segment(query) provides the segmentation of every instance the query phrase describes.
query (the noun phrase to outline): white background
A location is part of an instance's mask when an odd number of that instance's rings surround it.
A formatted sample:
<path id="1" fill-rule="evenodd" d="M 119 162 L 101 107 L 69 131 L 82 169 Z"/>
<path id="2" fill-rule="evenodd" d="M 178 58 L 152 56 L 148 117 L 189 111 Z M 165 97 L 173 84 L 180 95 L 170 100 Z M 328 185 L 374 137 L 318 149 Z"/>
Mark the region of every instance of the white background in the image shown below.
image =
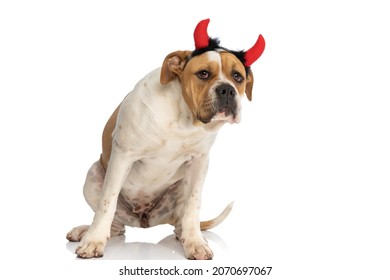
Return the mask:
<path id="1" fill-rule="evenodd" d="M 28 279 L 47 275 L 61 279 L 78 279 L 84 276 L 118 278 L 118 269 L 124 266 L 168 266 L 176 264 L 210 268 L 215 265 L 273 266 L 270 279 L 389 279 L 390 217 L 389 189 L 390 185 L 390 54 L 389 10 L 386 1 L 146 1 L 0 1 L 0 74 L 1 174 L 0 233 L 2 262 L 0 274 L 8 275 L 6 279 Z M 74 226 L 91 222 L 93 214 L 82 197 L 82 187 L 87 170 L 100 154 L 100 137 L 105 122 L 120 101 L 145 74 L 160 65 L 167 54 L 180 49 L 194 49 L 192 36 L 195 25 L 203 18 L 210 18 L 209 34 L 220 38 L 223 46 L 233 49 L 249 49 L 261 32 L 267 44 L 264 54 L 253 66 L 255 82 L 252 102 L 244 101 L 242 124 L 223 127 L 212 151 L 211 162 L 205 187 L 201 218 L 214 218 L 230 201 L 235 200 L 233 212 L 223 224 L 208 234 L 216 260 L 196 264 L 173 260 L 182 258 L 180 249 L 172 239 L 172 227 L 163 226 L 145 230 L 127 228 L 125 243 L 108 250 L 106 258 L 121 259 L 111 262 L 77 260 L 72 252 L 74 244 L 67 244 L 64 234 Z M 166 258 L 171 261 L 145 261 Z M 168 248 L 160 245 L 167 240 Z"/>

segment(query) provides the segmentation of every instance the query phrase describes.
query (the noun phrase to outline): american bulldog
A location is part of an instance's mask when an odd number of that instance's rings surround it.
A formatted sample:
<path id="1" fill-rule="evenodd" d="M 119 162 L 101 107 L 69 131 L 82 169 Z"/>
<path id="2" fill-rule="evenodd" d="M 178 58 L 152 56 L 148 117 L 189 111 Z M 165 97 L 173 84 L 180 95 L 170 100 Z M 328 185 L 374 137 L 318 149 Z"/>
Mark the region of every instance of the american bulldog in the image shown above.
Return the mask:
<path id="1" fill-rule="evenodd" d="M 214 142 L 218 131 L 225 123 L 239 123 L 241 114 L 240 100 L 245 96 L 251 101 L 254 78 L 250 67 L 252 63 L 258 59 L 264 50 L 265 42 L 261 34 L 253 47 L 246 51 L 233 51 L 220 46 L 219 40 L 208 36 L 207 31 L 209 19 L 200 21 L 194 31 L 195 51 L 176 51 L 168 54 L 162 63 L 162 67 L 152 71 L 137 83 L 135 87 L 125 98 L 110 117 L 103 131 L 101 157 L 89 169 L 83 191 L 86 200 L 95 213 L 92 224 L 73 228 L 67 235 L 67 240 L 80 242 L 76 252 L 80 258 L 102 257 L 108 237 L 124 234 L 126 226 L 146 228 L 161 224 L 172 224 L 175 228 L 174 232 L 183 245 L 186 257 L 190 259 L 211 259 L 213 254 L 201 232 L 216 226 L 224 220 L 231 210 L 231 204 L 215 219 L 200 223 L 199 216 L 202 189 L 208 167 L 210 149 Z"/>

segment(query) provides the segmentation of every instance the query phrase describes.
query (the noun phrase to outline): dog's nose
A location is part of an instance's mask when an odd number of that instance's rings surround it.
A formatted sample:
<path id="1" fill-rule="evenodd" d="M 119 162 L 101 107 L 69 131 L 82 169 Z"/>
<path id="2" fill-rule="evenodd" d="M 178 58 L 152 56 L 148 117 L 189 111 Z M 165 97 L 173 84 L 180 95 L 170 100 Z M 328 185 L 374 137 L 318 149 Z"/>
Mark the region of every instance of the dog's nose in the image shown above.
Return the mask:
<path id="1" fill-rule="evenodd" d="M 229 101 L 230 100 L 234 98 L 236 94 L 234 87 L 229 84 L 220 84 L 216 89 L 217 96 L 219 96 L 219 97 L 223 103 L 228 103 Z"/>

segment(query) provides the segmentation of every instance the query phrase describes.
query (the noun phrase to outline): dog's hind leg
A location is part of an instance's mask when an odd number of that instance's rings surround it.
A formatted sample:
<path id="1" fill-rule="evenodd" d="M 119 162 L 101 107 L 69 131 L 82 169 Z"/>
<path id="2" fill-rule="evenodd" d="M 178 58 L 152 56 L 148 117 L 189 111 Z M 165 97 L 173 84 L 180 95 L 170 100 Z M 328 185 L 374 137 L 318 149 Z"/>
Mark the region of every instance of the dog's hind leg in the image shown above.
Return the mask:
<path id="1" fill-rule="evenodd" d="M 89 227 L 89 225 L 83 225 L 76 227 L 72 229 L 67 233 L 66 238 L 67 239 L 72 242 L 79 242 L 82 238 L 88 229 Z"/>
<path id="2" fill-rule="evenodd" d="M 96 211 L 99 200 L 101 196 L 104 179 L 105 175 L 105 171 L 99 161 L 97 161 L 92 165 L 87 174 L 87 175 L 83 190 L 84 196 L 87 202 L 92 209 Z M 89 228 L 89 225 L 83 225 L 74 228 L 66 234 L 66 238 L 70 241 L 80 241 Z M 118 221 L 114 217 L 111 227 L 111 236 L 114 236 L 124 234 L 125 230 L 124 224 Z"/>

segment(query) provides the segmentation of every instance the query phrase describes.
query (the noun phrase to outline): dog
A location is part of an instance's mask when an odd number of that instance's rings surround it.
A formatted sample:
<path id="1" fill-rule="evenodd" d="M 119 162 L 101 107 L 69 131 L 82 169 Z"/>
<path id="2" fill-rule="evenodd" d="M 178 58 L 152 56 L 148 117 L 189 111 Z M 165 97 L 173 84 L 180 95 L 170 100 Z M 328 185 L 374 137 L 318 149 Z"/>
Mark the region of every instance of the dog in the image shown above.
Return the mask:
<path id="1" fill-rule="evenodd" d="M 80 241 L 76 251 L 77 256 L 83 258 L 102 257 L 108 237 L 125 234 L 125 226 L 146 228 L 161 224 L 172 224 L 175 228 L 175 235 L 182 242 L 185 254 L 188 259 L 206 260 L 212 258 L 213 254 L 201 232 L 216 226 L 224 220 L 231 210 L 231 204 L 215 219 L 204 222 L 199 221 L 202 188 L 208 168 L 209 152 L 216 138 L 218 130 L 226 123 L 239 123 L 241 114 L 240 99 L 245 95 L 251 101 L 254 78 L 250 67 L 261 55 L 265 47 L 264 39 L 261 34 L 252 48 L 247 51 L 233 51 L 220 46 L 219 39 L 208 37 L 207 30 L 210 19 L 199 21 L 194 31 L 195 51 L 176 51 L 166 56 L 161 67 L 147 74 L 124 99 L 109 119 L 103 131 L 101 157 L 89 169 L 83 191 L 84 197 L 95 213 L 92 224 L 73 228 L 66 236 L 69 241 Z"/>

